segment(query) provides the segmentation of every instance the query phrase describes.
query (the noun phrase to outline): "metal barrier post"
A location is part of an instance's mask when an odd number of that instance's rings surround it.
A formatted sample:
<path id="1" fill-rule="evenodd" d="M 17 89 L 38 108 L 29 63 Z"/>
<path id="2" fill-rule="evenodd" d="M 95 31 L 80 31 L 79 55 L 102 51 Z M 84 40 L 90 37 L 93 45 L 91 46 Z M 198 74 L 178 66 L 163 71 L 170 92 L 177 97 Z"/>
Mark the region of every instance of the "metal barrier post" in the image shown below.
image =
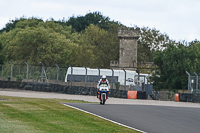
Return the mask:
<path id="1" fill-rule="evenodd" d="M 98 72 L 99 80 L 100 78 L 100 70 L 97 66 Z"/>
<path id="2" fill-rule="evenodd" d="M 98 71 L 98 77 L 97 82 L 98 84 L 100 77 L 101 79 L 100 75 L 100 71 L 99 67 L 97 67 Z"/>
<path id="3" fill-rule="evenodd" d="M 57 68 L 57 79 L 56 83 L 58 84 L 59 78 L 59 66 L 56 64 L 55 64 Z"/>
<path id="4" fill-rule="evenodd" d="M 196 75 L 196 94 L 198 94 L 198 76 L 196 72 L 193 73 Z"/>
<path id="5" fill-rule="evenodd" d="M 112 70 L 112 81 L 111 79 L 112 83 L 112 90 L 113 88 L 113 81 L 114 71 L 111 67 L 110 69 Z"/>
<path id="6" fill-rule="evenodd" d="M 84 65 L 85 71 L 86 69 L 85 80 L 85 88 L 87 85 L 87 69 Z"/>
<path id="7" fill-rule="evenodd" d="M 42 84 L 44 82 L 43 79 L 44 76 L 42 75 L 44 75 L 43 68 L 44 67 L 42 63 L 40 61 L 40 63 L 42 67 L 41 73 L 42 72 L 41 78 Z"/>
<path id="8" fill-rule="evenodd" d="M 126 70 L 124 68 L 123 70 L 125 73 L 124 86 L 124 90 L 126 90 Z"/>
<path id="9" fill-rule="evenodd" d="M 11 64 L 11 76 L 10 81 L 12 81 L 12 77 L 13 69 L 13 65 L 11 61 L 8 62 Z"/>
<path id="10" fill-rule="evenodd" d="M 72 79 L 73 73 L 73 69 L 71 65 L 68 66 L 71 67 L 71 81 L 70 79 L 71 84 L 70 86 L 72 89 Z"/>
<path id="11" fill-rule="evenodd" d="M 40 61 L 40 63 L 42 66 L 42 78 L 41 79 L 43 84 L 43 74 L 45 74 L 46 81 L 48 84 L 48 81 L 46 73 L 44 67 L 44 66 Z"/>
<path id="12" fill-rule="evenodd" d="M 3 65 L 0 67 L 2 67 L 1 76 L 3 76 Z"/>
<path id="13" fill-rule="evenodd" d="M 186 70 L 186 74 L 188 74 L 188 92 L 189 94 L 189 90 L 191 87 L 190 88 L 191 84 L 190 81 L 191 83 L 190 79 L 190 75 Z"/>
<path id="14" fill-rule="evenodd" d="M 24 63 L 27 65 L 27 71 L 26 82 L 28 82 L 28 76 L 29 70 L 29 66 L 27 62 Z"/>

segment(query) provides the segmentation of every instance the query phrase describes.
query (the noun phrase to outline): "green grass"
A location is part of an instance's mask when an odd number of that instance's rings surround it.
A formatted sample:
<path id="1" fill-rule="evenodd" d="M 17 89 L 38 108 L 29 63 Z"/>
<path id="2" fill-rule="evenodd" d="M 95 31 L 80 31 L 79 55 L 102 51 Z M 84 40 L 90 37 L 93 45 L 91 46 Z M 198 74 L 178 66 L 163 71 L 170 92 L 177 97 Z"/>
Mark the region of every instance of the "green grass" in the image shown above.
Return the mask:
<path id="1" fill-rule="evenodd" d="M 123 132 L 130 133 L 136 133 L 136 131 L 118 125 L 110 122 L 89 114 L 68 107 L 61 104 L 62 102 L 69 103 L 86 103 L 83 101 L 66 100 L 58 99 L 44 99 L 24 98 L 14 97 L 0 96 L 0 99 L 6 99 L 4 100 L 0 100 L 0 133 L 92 133 L 96 132 L 96 133 L 100 132 L 109 133 L 119 133 Z"/>

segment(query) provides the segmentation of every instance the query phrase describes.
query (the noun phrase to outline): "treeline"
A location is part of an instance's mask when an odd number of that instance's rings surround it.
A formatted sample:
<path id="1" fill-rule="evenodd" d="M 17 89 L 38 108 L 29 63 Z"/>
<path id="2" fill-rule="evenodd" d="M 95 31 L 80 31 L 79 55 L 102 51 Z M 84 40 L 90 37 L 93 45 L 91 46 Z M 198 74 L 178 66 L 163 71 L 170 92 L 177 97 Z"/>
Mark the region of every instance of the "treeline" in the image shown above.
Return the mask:
<path id="1" fill-rule="evenodd" d="M 194 76 L 194 72 L 196 72 L 199 76 L 200 72 L 200 42 L 198 41 L 194 41 L 196 42 L 191 42 L 189 46 L 186 46 L 179 42 L 179 43 L 172 44 L 168 44 L 166 49 L 162 51 L 155 51 L 153 56 L 154 58 L 154 63 L 157 67 L 157 68 L 153 70 L 153 76 L 151 80 L 154 82 L 154 89 L 172 89 L 170 90 L 179 89 L 187 89 L 188 79 L 186 72 L 187 71 L 192 75 Z"/>
<path id="2" fill-rule="evenodd" d="M 5 63 L 11 60 L 15 64 L 24 64 L 24 62 L 28 62 L 31 65 L 38 65 L 39 62 L 41 62 L 46 66 L 55 66 L 55 63 L 65 67 L 69 65 L 76 66 L 99 67 L 104 68 L 109 67 L 110 60 L 118 60 L 118 51 L 119 47 L 118 42 L 117 31 L 118 23 L 116 22 L 107 21 L 108 18 L 104 17 L 99 13 L 95 13 L 90 13 L 85 16 L 84 20 L 78 18 L 71 17 L 67 22 L 63 21 L 54 21 L 53 19 L 45 21 L 41 19 L 35 18 L 21 18 L 17 20 L 14 20 L 7 24 L 5 28 L 1 30 L 0 38 L 1 54 L 1 63 Z M 75 25 L 71 24 L 74 21 Z M 94 18 L 97 21 L 93 21 Z M 88 15 L 90 20 L 88 20 Z"/>
<path id="3" fill-rule="evenodd" d="M 109 17 L 105 17 L 99 12 L 92 12 L 94 13 L 89 13 L 84 16 L 70 17 L 69 20 L 64 20 L 56 21 L 53 19 L 45 21 L 39 18 L 21 18 L 13 20 L 6 24 L 6 27 L 0 30 L 0 64 L 6 64 L 10 60 L 14 64 L 24 64 L 24 62 L 28 62 L 29 64 L 38 66 L 40 61 L 46 66 L 54 66 L 58 64 L 63 67 L 68 67 L 68 65 L 77 66 L 84 66 L 94 68 L 98 67 L 101 68 L 110 68 L 110 61 L 119 60 L 119 52 L 118 27 L 126 27 L 117 21 L 111 21 Z M 184 89 L 187 87 L 187 78 L 185 72 L 186 71 L 193 73 L 194 71 L 198 73 L 200 72 L 199 67 L 200 60 L 199 45 L 200 45 L 198 40 L 191 42 L 186 46 L 180 42 L 176 43 L 172 40 L 170 40 L 167 34 L 160 33 L 160 31 L 155 29 L 151 29 L 147 27 L 134 27 L 140 31 L 140 37 L 138 41 L 138 69 L 141 68 L 141 63 L 152 62 L 157 66 L 152 72 L 154 75 L 152 80 L 158 89 L 161 88 Z"/>
<path id="4" fill-rule="evenodd" d="M 119 60 L 119 42 L 117 34 L 120 27 L 125 27 L 125 26 L 116 21 L 111 21 L 109 17 L 105 17 L 100 12 L 96 12 L 92 13 L 89 13 L 84 16 L 72 17 L 67 20 L 54 21 L 53 19 L 45 21 L 39 18 L 23 18 L 13 20 L 6 24 L 6 27 L 0 30 L 0 46 L 1 52 L 0 59 L 0 63 L 5 63 L 10 60 L 17 64 L 24 64 L 25 61 L 32 65 L 38 65 L 38 62 L 43 62 L 44 65 L 49 66 L 54 66 L 54 64 L 58 64 L 62 66 L 68 66 L 69 64 L 75 66 L 83 66 L 92 67 L 109 68 L 110 64 L 110 61 Z M 144 28 L 134 27 L 140 29 L 141 38 L 138 41 L 138 63 L 142 62 L 153 61 L 152 53 L 151 51 L 155 49 L 160 49 L 160 47 L 165 47 L 166 42 L 168 42 L 169 38 L 167 35 L 161 33 L 155 29 Z"/>

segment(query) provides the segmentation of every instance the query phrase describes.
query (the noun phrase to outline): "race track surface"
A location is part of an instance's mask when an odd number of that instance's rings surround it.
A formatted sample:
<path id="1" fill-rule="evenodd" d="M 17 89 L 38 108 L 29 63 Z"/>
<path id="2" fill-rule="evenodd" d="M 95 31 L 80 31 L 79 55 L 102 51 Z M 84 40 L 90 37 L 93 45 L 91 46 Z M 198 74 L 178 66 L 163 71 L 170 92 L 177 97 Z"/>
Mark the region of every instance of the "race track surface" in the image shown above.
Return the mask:
<path id="1" fill-rule="evenodd" d="M 111 104 L 107 104 L 103 105 L 95 104 L 90 104 L 70 103 L 65 103 L 65 104 L 84 110 L 95 114 L 122 124 L 150 133 L 199 133 L 200 131 L 200 124 L 199 126 L 200 119 L 200 109 L 198 108 L 173 107 L 160 106 L 138 105 L 133 105 Z"/>

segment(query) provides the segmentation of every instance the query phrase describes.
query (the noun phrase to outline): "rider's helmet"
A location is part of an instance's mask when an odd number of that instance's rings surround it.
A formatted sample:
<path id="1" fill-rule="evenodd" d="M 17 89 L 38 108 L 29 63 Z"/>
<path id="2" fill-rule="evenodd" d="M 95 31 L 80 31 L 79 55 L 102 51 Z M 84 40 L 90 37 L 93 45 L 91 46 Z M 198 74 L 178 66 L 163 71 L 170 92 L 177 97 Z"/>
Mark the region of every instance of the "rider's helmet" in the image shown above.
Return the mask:
<path id="1" fill-rule="evenodd" d="M 102 81 L 106 81 L 106 76 L 104 74 L 102 77 Z"/>

